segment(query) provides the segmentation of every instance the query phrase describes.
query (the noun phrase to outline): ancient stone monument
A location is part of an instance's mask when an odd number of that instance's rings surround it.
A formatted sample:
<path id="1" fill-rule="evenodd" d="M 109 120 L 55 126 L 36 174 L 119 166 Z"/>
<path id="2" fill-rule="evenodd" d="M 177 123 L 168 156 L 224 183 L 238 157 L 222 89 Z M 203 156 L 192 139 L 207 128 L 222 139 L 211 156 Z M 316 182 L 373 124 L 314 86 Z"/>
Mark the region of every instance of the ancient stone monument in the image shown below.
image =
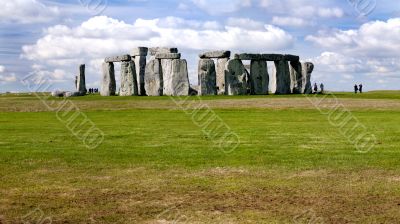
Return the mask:
<path id="1" fill-rule="evenodd" d="M 159 96 L 186 96 L 195 93 L 199 95 L 215 95 L 219 94 L 232 95 L 267 95 L 272 88 L 275 94 L 311 94 L 311 74 L 314 68 L 314 64 L 307 62 L 300 62 L 299 56 L 285 54 L 235 54 L 234 59 L 230 59 L 231 51 L 212 51 L 199 54 L 198 73 L 198 87 L 191 87 L 189 81 L 187 63 L 182 57 L 177 48 L 154 47 L 154 48 L 139 47 L 132 50 L 130 54 L 106 58 L 103 64 L 103 71 L 101 95 L 106 96 L 115 95 L 116 89 L 114 67 L 115 62 L 121 62 L 121 81 L 120 96 L 138 95 Z M 272 75 L 272 87 L 269 83 L 270 79 L 267 61 L 274 62 L 274 71 Z M 250 65 L 244 65 L 242 61 L 250 61 Z M 146 56 L 150 53 L 150 60 L 146 62 Z M 77 86 L 80 86 L 80 80 L 78 76 Z"/>
<path id="2" fill-rule="evenodd" d="M 213 60 L 211 59 L 200 59 L 199 62 L 198 68 L 199 88 L 198 95 L 217 95 L 217 90 L 216 75 L 215 64 Z"/>
<path id="3" fill-rule="evenodd" d="M 77 88 L 77 91 L 81 93 L 83 95 L 85 95 L 87 92 L 85 78 L 85 64 L 83 64 L 79 66 L 79 74 L 77 78 L 76 84 Z"/>

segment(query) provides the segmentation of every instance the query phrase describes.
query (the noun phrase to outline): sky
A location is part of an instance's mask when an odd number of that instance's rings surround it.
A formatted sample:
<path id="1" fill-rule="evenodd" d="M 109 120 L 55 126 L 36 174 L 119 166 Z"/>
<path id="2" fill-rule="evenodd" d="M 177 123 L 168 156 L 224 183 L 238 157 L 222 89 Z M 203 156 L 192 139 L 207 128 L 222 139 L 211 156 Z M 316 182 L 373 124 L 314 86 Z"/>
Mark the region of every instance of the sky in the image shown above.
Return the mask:
<path id="1" fill-rule="evenodd" d="M 74 80 L 80 64 L 86 64 L 86 80 L 88 88 L 100 88 L 101 65 L 105 57 L 109 56 L 127 54 L 135 47 L 177 47 L 182 54 L 182 58 L 187 59 L 191 85 L 197 85 L 197 66 L 199 53 L 210 50 L 230 50 L 234 53 L 282 53 L 299 55 L 302 61 L 314 62 L 315 68 L 311 78 L 313 82 L 324 83 L 326 89 L 334 91 L 351 91 L 354 85 L 362 83 L 365 90 L 398 90 L 400 85 L 400 5 L 397 0 L 219 0 L 68 0 L 64 1 L 48 0 L 15 0 L 0 2 L 0 92 L 25 92 L 29 90 L 21 80 L 32 74 L 50 78 L 53 90 L 74 90 Z M 274 64 L 268 63 L 270 70 Z M 119 69 L 116 65 L 116 75 Z"/>

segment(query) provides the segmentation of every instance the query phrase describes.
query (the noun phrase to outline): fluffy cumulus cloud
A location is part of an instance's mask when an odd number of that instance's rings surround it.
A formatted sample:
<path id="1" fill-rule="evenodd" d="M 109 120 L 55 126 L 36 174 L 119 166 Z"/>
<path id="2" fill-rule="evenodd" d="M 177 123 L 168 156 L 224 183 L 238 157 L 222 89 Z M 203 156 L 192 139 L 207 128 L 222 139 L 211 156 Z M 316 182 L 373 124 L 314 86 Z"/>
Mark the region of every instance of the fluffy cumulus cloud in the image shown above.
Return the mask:
<path id="1" fill-rule="evenodd" d="M 305 26 L 312 25 L 312 23 L 302 18 L 294 17 L 283 17 L 275 16 L 272 18 L 272 22 L 274 25 L 283 26 L 287 26 L 300 27 Z"/>
<path id="2" fill-rule="evenodd" d="M 310 41 L 326 49 L 339 50 L 346 53 L 362 57 L 366 56 L 371 57 L 399 57 L 400 47 L 400 18 L 394 18 L 386 21 L 375 21 L 364 24 L 358 29 L 346 30 L 340 30 L 322 31 L 317 35 L 310 35 L 306 37 L 306 40 Z"/>
<path id="3" fill-rule="evenodd" d="M 0 2 L 0 22 L 11 22 L 27 24 L 32 23 L 39 23 L 48 22 L 55 18 L 55 17 L 59 16 L 60 12 L 57 7 L 53 7 L 47 6 L 40 2 L 36 0 L 15 0 L 9 1 L 5 0 Z"/>
<path id="4" fill-rule="evenodd" d="M 199 8 L 205 11 L 210 14 L 215 15 L 226 13 L 231 13 L 237 11 L 242 8 L 244 7 L 248 7 L 252 6 L 252 1 L 250 0 L 217 0 L 219 1 L 211 0 L 192 0 L 193 3 Z"/>
<path id="5" fill-rule="evenodd" d="M 246 30 L 233 23 L 221 29 L 218 23 L 210 21 L 206 22 L 186 21 L 182 19 L 170 17 L 163 19 L 155 19 L 149 20 L 137 19 L 135 23 L 130 24 L 104 16 L 91 18 L 77 27 L 70 27 L 59 25 L 48 28 L 45 32 L 44 36 L 37 41 L 35 45 L 28 45 L 23 47 L 23 56 L 31 60 L 62 61 L 68 62 L 84 56 L 95 58 L 103 57 L 107 55 L 126 53 L 127 50 L 138 46 L 175 46 L 183 50 L 226 49 L 239 50 L 243 49 L 257 51 L 271 51 L 284 49 L 290 47 L 293 42 L 293 37 L 280 28 L 271 25 L 263 24 L 257 24 L 250 30 Z"/>
<path id="6" fill-rule="evenodd" d="M 1 65 L 0 66 L 0 84 L 5 84 L 13 82 L 16 82 L 17 81 L 17 77 L 16 76 L 14 73 L 8 73 L 6 70 L 5 66 Z"/>

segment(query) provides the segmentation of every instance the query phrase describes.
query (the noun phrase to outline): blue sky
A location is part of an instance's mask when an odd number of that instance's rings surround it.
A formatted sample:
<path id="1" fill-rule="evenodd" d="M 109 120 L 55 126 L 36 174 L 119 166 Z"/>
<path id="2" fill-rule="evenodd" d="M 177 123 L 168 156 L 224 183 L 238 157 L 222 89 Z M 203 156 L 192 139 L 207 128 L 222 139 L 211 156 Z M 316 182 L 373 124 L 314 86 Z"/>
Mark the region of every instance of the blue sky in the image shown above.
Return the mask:
<path id="1" fill-rule="evenodd" d="M 355 83 L 363 83 L 366 90 L 389 89 L 400 89 L 400 4 L 393 0 L 346 0 L 340 1 L 326 0 L 322 1 L 300 0 L 141 0 L 114 1 L 110 0 L 70 0 L 66 1 L 34 0 L 1 1 L 0 22 L 0 92 L 11 91 L 27 91 L 19 80 L 29 74 L 33 73 L 48 77 L 53 81 L 53 89 L 74 90 L 74 77 L 77 73 L 79 64 L 83 63 L 87 64 L 87 79 L 88 87 L 100 87 L 101 63 L 104 57 L 129 53 L 132 48 L 139 46 L 163 46 L 178 47 L 183 56 L 188 62 L 191 83 L 196 85 L 197 75 L 197 56 L 200 51 L 226 49 L 234 52 L 265 53 L 283 53 L 298 54 L 303 61 L 310 61 L 316 64 L 312 79 L 316 82 L 323 82 L 328 90 L 345 90 L 350 91 Z"/>

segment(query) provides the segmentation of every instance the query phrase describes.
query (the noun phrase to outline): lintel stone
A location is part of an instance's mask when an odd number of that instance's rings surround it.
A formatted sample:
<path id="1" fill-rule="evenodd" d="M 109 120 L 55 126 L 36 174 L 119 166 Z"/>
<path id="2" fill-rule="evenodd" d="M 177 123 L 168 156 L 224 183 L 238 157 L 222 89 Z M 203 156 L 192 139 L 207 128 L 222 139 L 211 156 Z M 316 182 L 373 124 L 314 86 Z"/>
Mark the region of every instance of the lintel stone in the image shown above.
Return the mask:
<path id="1" fill-rule="evenodd" d="M 230 58 L 231 54 L 231 52 L 229 51 L 225 51 L 221 50 L 223 51 L 214 51 L 206 52 L 199 54 L 199 56 L 201 59 L 205 59 L 220 58 Z"/>
<path id="2" fill-rule="evenodd" d="M 108 63 L 112 62 L 116 62 L 131 61 L 131 56 L 129 55 L 120 55 L 122 56 L 117 56 L 109 57 L 105 58 L 105 62 Z"/>

